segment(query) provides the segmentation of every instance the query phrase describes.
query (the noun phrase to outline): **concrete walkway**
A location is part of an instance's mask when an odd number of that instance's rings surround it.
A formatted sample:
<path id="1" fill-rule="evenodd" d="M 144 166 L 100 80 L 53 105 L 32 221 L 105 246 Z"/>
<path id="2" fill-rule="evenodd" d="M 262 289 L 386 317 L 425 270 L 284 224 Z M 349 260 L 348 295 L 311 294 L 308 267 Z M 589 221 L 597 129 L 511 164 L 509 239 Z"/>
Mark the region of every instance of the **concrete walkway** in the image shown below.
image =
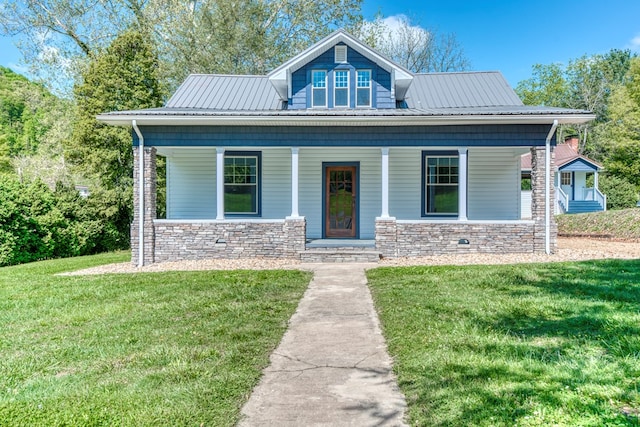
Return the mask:
<path id="1" fill-rule="evenodd" d="M 315 274 L 279 346 L 271 356 L 270 366 L 264 371 L 262 379 L 242 411 L 243 418 L 238 426 L 402 426 L 406 404 L 391 370 L 391 360 L 387 352 L 364 273 L 366 264 L 349 264 L 334 263 L 310 265 Z"/>

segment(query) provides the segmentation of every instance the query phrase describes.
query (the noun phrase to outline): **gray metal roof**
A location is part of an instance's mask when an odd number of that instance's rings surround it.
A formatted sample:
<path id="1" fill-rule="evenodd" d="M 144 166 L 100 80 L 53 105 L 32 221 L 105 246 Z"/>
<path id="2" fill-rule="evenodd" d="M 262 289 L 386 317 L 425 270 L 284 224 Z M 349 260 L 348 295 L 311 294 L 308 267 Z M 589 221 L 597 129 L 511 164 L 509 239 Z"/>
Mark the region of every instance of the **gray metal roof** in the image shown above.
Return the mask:
<path id="1" fill-rule="evenodd" d="M 406 101 L 409 108 L 421 110 L 432 109 L 520 106 L 524 105 L 499 72 L 462 72 L 460 73 L 436 73 L 415 75 L 407 94 Z M 170 109 L 204 109 L 222 111 L 250 111 L 254 112 L 282 110 L 283 104 L 272 84 L 266 76 L 247 76 L 194 74 L 189 76 L 177 90 L 165 106 Z M 350 115 L 350 111 L 338 110 L 339 114 Z M 371 114 L 357 110 L 356 114 Z M 315 110 L 308 114 L 318 114 Z"/>
<path id="2" fill-rule="evenodd" d="M 406 96 L 406 102 L 409 108 L 456 108 L 479 107 L 522 106 L 523 104 L 499 71 L 492 72 L 461 72 L 416 74 Z"/>
<path id="3" fill-rule="evenodd" d="M 235 111 L 246 111 L 277 110 L 281 109 L 283 104 L 275 89 L 266 76 L 212 75 L 192 74 L 183 82 L 166 104 L 167 108 L 205 109 Z"/>

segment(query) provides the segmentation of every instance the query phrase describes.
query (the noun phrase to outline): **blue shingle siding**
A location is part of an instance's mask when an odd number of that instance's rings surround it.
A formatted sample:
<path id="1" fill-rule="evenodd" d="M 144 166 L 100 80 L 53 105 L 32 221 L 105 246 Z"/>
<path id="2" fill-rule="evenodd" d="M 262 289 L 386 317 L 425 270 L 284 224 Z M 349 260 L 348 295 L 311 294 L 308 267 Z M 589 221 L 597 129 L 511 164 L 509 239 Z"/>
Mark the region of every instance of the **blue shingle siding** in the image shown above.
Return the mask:
<path id="1" fill-rule="evenodd" d="M 549 129 L 548 125 L 532 125 L 525 125 L 392 126 L 361 127 L 341 126 L 312 126 L 308 127 L 286 126 L 139 126 L 145 138 L 145 145 L 154 146 L 178 146 L 183 147 L 196 146 L 253 147 L 384 147 L 405 146 L 409 147 L 454 146 L 544 146 Z M 132 131 L 134 146 L 138 145 L 137 135 Z M 555 136 L 551 143 L 555 144 Z"/>
<path id="2" fill-rule="evenodd" d="M 355 69 L 367 69 L 372 71 L 372 108 L 395 108 L 395 99 L 391 98 L 391 74 L 348 46 L 347 53 L 347 63 L 335 63 L 334 47 L 332 47 L 312 61 L 292 74 L 292 96 L 289 100 L 289 109 L 302 109 L 311 108 L 311 70 L 327 70 L 328 89 L 327 94 L 330 108 L 333 104 L 333 69 L 348 69 L 350 73 L 350 108 L 355 108 Z"/>

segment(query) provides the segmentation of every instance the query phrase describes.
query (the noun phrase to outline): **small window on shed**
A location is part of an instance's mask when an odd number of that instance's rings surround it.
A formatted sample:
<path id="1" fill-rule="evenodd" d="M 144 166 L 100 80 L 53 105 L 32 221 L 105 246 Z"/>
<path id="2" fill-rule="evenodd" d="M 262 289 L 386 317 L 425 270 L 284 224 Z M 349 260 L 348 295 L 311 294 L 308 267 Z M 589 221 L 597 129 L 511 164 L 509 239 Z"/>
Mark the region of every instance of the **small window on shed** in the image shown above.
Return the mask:
<path id="1" fill-rule="evenodd" d="M 347 46 L 341 45 L 337 45 L 339 46 L 335 46 L 335 63 L 346 63 L 347 61 Z"/>

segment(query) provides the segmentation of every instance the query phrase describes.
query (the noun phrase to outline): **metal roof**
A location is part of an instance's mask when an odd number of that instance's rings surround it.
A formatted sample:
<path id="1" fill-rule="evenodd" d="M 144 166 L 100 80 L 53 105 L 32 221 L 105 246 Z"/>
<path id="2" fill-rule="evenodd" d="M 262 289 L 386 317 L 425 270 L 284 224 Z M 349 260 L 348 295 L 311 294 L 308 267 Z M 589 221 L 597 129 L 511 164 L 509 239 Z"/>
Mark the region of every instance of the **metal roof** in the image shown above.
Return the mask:
<path id="1" fill-rule="evenodd" d="M 266 76 L 214 75 L 192 74 L 183 82 L 166 104 L 167 109 L 202 109 L 236 111 L 264 111 L 282 109 L 283 103 L 269 80 Z"/>
<path id="2" fill-rule="evenodd" d="M 523 104 L 499 71 L 490 72 L 460 72 L 416 74 L 407 94 L 406 103 L 411 108 L 448 108 L 477 107 L 522 106 Z"/>
<path id="3" fill-rule="evenodd" d="M 508 122 L 551 123 L 556 119 L 561 123 L 582 123 L 595 119 L 594 115 L 587 111 L 548 107 L 524 106 L 500 72 L 458 72 L 421 74 L 416 75 L 406 97 L 406 108 L 374 109 L 296 109 L 288 110 L 267 76 L 214 75 L 194 74 L 187 78 L 163 108 L 128 111 L 117 111 L 101 114 L 97 118 L 104 122 L 116 125 L 123 125 L 135 120 L 149 124 L 243 124 L 253 122 L 268 125 L 310 125 L 321 123 L 328 125 L 394 125 L 455 123 L 504 123 Z"/>
<path id="4" fill-rule="evenodd" d="M 560 169 L 564 166 L 576 160 L 581 160 L 587 163 L 597 170 L 603 169 L 603 166 L 597 162 L 583 155 L 581 155 L 577 152 L 569 144 L 563 143 L 565 144 L 558 144 L 555 148 L 554 152 L 555 162 L 555 168 Z M 527 171 L 532 169 L 531 160 L 531 154 L 528 153 L 521 156 L 521 169 Z"/>

